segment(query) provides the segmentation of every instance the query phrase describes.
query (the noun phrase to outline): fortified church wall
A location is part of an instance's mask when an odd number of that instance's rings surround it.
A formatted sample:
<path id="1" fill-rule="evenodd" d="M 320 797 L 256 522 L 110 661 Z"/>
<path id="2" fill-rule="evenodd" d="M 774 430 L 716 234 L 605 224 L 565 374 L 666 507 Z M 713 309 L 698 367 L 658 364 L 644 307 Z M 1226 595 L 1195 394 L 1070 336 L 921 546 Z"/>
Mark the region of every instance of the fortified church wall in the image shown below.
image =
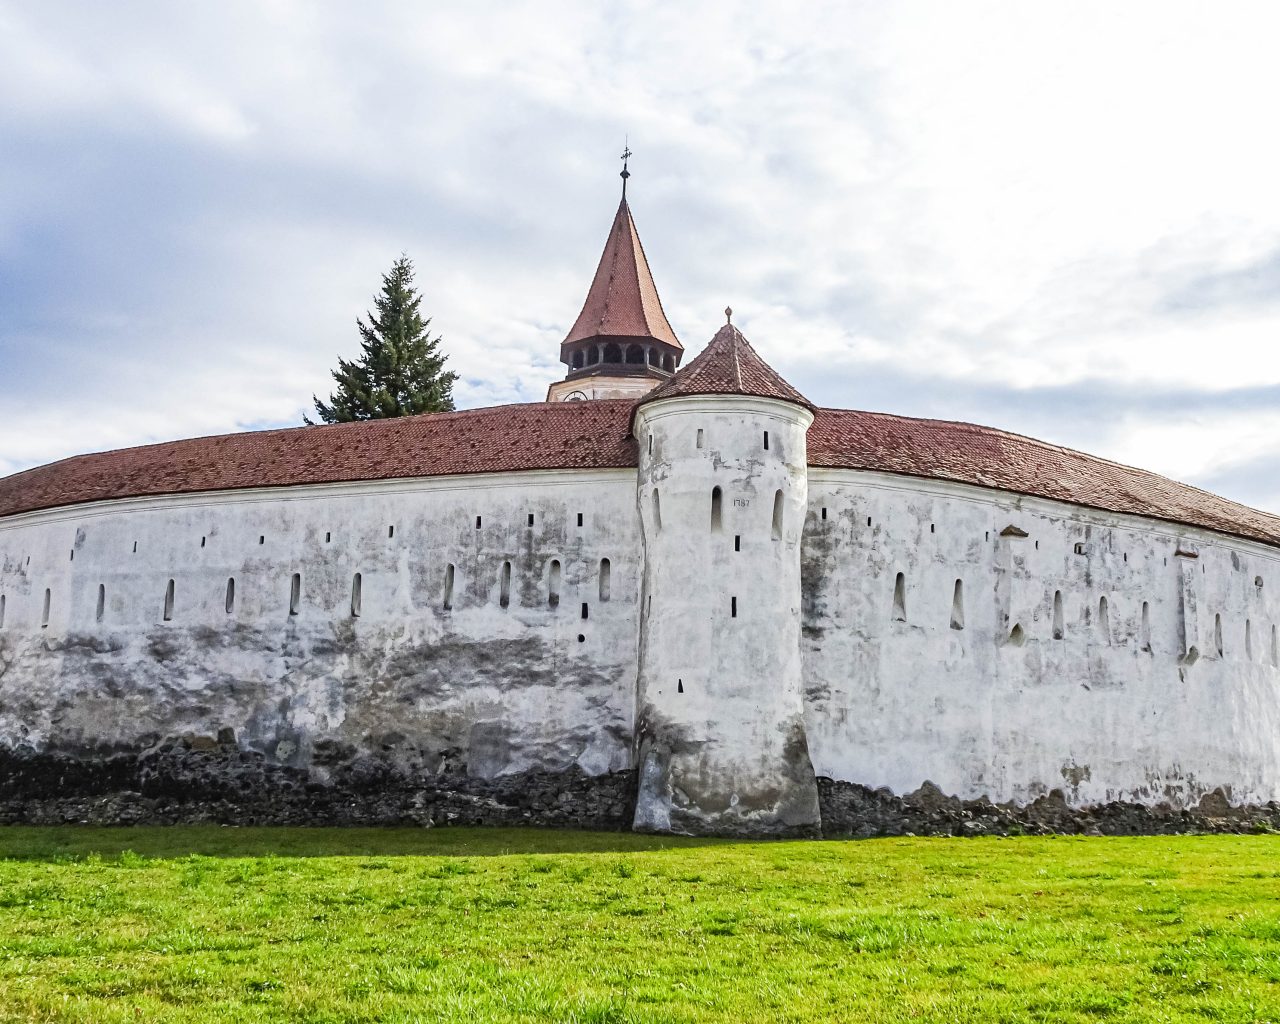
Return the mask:
<path id="1" fill-rule="evenodd" d="M 0 480 L 0 820 L 123 820 L 532 822 L 688 832 L 792 834 L 875 828 L 891 792 L 1037 806 L 1054 790 L 1062 810 L 1125 800 L 1141 806 L 1264 805 L 1280 796 L 1280 520 L 1143 472 L 985 428 L 812 407 L 727 324 L 689 366 L 660 304 L 624 198 L 584 310 L 561 350 L 569 372 L 546 403 L 400 421 L 245 434 L 83 457 Z M 634 393 L 640 401 L 576 401 L 582 393 Z"/>

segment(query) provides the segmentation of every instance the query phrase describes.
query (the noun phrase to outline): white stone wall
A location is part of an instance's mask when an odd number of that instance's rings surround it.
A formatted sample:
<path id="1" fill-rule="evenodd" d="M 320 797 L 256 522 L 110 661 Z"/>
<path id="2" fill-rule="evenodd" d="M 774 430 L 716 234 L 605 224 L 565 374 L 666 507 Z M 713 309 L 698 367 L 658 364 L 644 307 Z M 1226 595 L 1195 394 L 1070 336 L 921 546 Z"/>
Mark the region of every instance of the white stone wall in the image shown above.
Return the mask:
<path id="1" fill-rule="evenodd" d="M 640 663 L 638 828 L 704 831 L 797 831 L 818 822 L 817 793 L 804 739 L 800 650 L 800 544 L 806 505 L 806 431 L 813 416 L 791 403 L 737 396 L 700 396 L 658 401 L 640 408 L 634 429 L 641 449 L 637 499 L 644 530 L 646 573 Z"/>
<path id="2" fill-rule="evenodd" d="M 977 488 L 874 473 L 813 469 L 804 546 L 804 651 L 808 737 L 816 771 L 822 775 L 906 793 L 929 779 L 951 794 L 1024 802 L 1056 788 L 1078 805 L 1119 799 L 1192 805 L 1206 792 L 1222 785 L 1237 803 L 1280 799 L 1280 673 L 1275 628 L 1280 619 L 1280 551 L 1198 530 Z M 963 628 L 952 628 L 955 580 L 963 585 Z M 897 574 L 902 573 L 904 608 L 894 608 Z M 1055 599 L 1061 593 L 1061 638 L 1055 638 Z M 1215 642 L 1215 617 L 1221 618 L 1222 651 Z"/>
<path id="3" fill-rule="evenodd" d="M 84 751 L 133 748 L 153 737 L 234 729 L 240 741 L 293 763 L 309 764 L 317 746 L 430 761 L 461 759 L 479 775 L 578 765 L 591 774 L 630 766 L 640 547 L 634 504 L 634 472 L 625 470 L 464 477 L 235 492 L 103 503 L 0 520 L 0 590 L 6 604 L 0 634 L 0 744 Z M 559 563 L 559 601 L 551 602 L 553 560 Z M 445 609 L 445 577 L 453 565 L 452 608 Z M 360 574 L 359 615 L 352 615 L 353 583 Z M 165 620 L 166 590 L 173 580 L 172 618 Z M 42 626 L 44 590 L 51 595 L 48 627 Z M 227 581 L 234 580 L 234 607 L 227 611 Z M 601 585 L 602 559 L 609 560 L 607 592 Z M 300 591 L 292 613 L 294 574 Z"/>
<path id="4" fill-rule="evenodd" d="M 630 767 L 659 741 L 667 752 L 642 772 L 639 825 L 664 828 L 673 810 L 709 827 L 791 827 L 813 807 L 805 772 L 907 793 L 928 779 L 955 795 L 1024 802 L 1058 788 L 1076 805 L 1119 799 L 1189 805 L 1220 785 L 1239 803 L 1280 799 L 1280 550 L 1216 534 L 968 486 L 867 472 L 805 468 L 803 411 L 781 402 L 703 397 L 654 403 L 639 414 L 640 471 L 542 472 L 291 488 L 109 502 L 0 519 L 0 747 L 87 753 L 140 749 L 162 737 L 234 729 L 239 743 L 323 776 L 327 765 L 369 754 L 491 777 L 532 768 L 580 767 L 591 774 Z M 781 534 L 774 540 L 772 500 L 782 490 Z M 722 490 L 719 530 L 712 527 L 711 489 Z M 549 603 L 554 560 L 560 563 L 559 604 Z M 443 608 L 447 566 L 454 565 L 452 608 Z M 601 592 L 601 559 L 609 559 L 608 600 Z M 361 576 L 359 616 L 352 616 L 352 585 Z M 171 619 L 164 620 L 167 582 L 174 581 Z M 236 580 L 233 610 L 226 610 L 227 580 Z M 955 580 L 964 588 L 953 629 Z"/>

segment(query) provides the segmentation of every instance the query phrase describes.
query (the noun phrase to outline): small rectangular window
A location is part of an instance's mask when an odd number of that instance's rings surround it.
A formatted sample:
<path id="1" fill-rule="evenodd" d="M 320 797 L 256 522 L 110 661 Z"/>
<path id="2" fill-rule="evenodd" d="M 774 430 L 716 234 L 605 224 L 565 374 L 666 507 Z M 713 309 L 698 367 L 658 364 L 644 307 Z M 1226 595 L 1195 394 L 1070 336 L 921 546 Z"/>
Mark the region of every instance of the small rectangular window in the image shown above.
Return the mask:
<path id="1" fill-rule="evenodd" d="M 577 526 L 581 528 L 584 524 L 584 515 L 580 511 L 577 515 Z"/>
<path id="2" fill-rule="evenodd" d="M 395 525 L 390 525 L 388 529 L 388 538 L 390 539 L 394 538 L 395 532 Z"/>
<path id="3" fill-rule="evenodd" d="M 260 535 L 259 540 L 259 545 L 264 545 L 265 543 L 265 537 L 264 535 Z"/>
<path id="4" fill-rule="evenodd" d="M 826 507 L 821 507 L 821 519 L 826 522 L 828 515 Z"/>
<path id="5" fill-rule="evenodd" d="M 698 428 L 696 432 L 696 447 L 701 450 L 704 446 L 704 432 L 703 428 Z"/>
<path id="6" fill-rule="evenodd" d="M 534 513 L 529 513 L 527 517 L 527 523 L 528 527 L 532 528 L 535 524 L 535 517 Z"/>
<path id="7" fill-rule="evenodd" d="M 588 619 L 589 615 L 589 607 L 588 603 L 584 602 L 581 605 L 581 613 L 580 617 L 584 620 Z"/>
<path id="8" fill-rule="evenodd" d="M 735 552 L 741 552 L 741 539 L 740 535 L 735 535 L 734 542 L 734 548 Z"/>
<path id="9" fill-rule="evenodd" d="M 289 608 L 289 615 L 294 616 L 299 615 L 301 599 L 301 576 L 299 572 L 292 575 Z"/>
<path id="10" fill-rule="evenodd" d="M 475 528 L 479 531 L 482 527 L 482 517 L 479 515 L 477 515 L 475 521 Z"/>
<path id="11" fill-rule="evenodd" d="M 769 448 L 769 432 L 765 431 L 763 434 L 763 448 L 768 451 Z"/>
<path id="12" fill-rule="evenodd" d="M 736 618 L 737 614 L 737 604 L 736 595 L 731 598 L 731 616 Z"/>
<path id="13" fill-rule="evenodd" d="M 325 537 L 325 543 L 331 543 L 331 532 L 326 532 Z"/>
<path id="14" fill-rule="evenodd" d="M 171 621 L 173 617 L 175 596 L 175 581 L 171 578 L 167 584 L 164 600 L 163 613 L 163 621 Z"/>

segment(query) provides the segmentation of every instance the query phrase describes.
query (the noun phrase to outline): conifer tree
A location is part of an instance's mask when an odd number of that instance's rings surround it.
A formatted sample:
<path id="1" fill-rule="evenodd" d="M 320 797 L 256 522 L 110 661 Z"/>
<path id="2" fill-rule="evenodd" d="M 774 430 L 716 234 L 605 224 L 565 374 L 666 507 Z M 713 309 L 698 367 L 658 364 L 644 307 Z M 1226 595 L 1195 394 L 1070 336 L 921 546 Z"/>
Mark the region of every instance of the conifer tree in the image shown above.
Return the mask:
<path id="1" fill-rule="evenodd" d="M 375 310 L 367 313 L 368 324 L 357 317 L 363 354 L 355 362 L 339 358 L 339 368 L 332 373 L 338 387 L 326 403 L 312 396 L 319 419 L 327 424 L 453 410 L 452 388 L 458 374 L 443 369 L 447 356 L 439 350 L 440 336 L 430 337 L 428 330 L 430 319 L 423 319 L 419 312 L 420 298 L 413 286 L 414 269 L 411 260 L 403 253 L 384 276 L 380 295 L 374 297 Z M 304 416 L 307 425 L 314 425 L 312 420 Z"/>

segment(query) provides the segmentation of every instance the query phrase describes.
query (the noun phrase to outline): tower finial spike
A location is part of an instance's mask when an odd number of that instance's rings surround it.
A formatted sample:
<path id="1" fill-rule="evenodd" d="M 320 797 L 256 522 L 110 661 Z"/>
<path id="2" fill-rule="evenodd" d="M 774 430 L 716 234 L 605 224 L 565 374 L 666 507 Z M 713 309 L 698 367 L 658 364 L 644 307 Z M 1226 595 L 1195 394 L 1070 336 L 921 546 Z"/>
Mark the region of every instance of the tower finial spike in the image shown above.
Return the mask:
<path id="1" fill-rule="evenodd" d="M 731 324 L 731 320 L 733 313 L 731 307 L 726 306 L 725 310 L 726 320 L 726 324 Z"/>
<path id="2" fill-rule="evenodd" d="M 630 176 L 627 164 L 632 153 L 629 147 L 629 143 L 624 135 L 624 151 L 621 157 L 623 164 L 623 168 L 619 175 L 623 179 L 622 199 L 626 200 L 626 195 L 627 181 Z"/>

